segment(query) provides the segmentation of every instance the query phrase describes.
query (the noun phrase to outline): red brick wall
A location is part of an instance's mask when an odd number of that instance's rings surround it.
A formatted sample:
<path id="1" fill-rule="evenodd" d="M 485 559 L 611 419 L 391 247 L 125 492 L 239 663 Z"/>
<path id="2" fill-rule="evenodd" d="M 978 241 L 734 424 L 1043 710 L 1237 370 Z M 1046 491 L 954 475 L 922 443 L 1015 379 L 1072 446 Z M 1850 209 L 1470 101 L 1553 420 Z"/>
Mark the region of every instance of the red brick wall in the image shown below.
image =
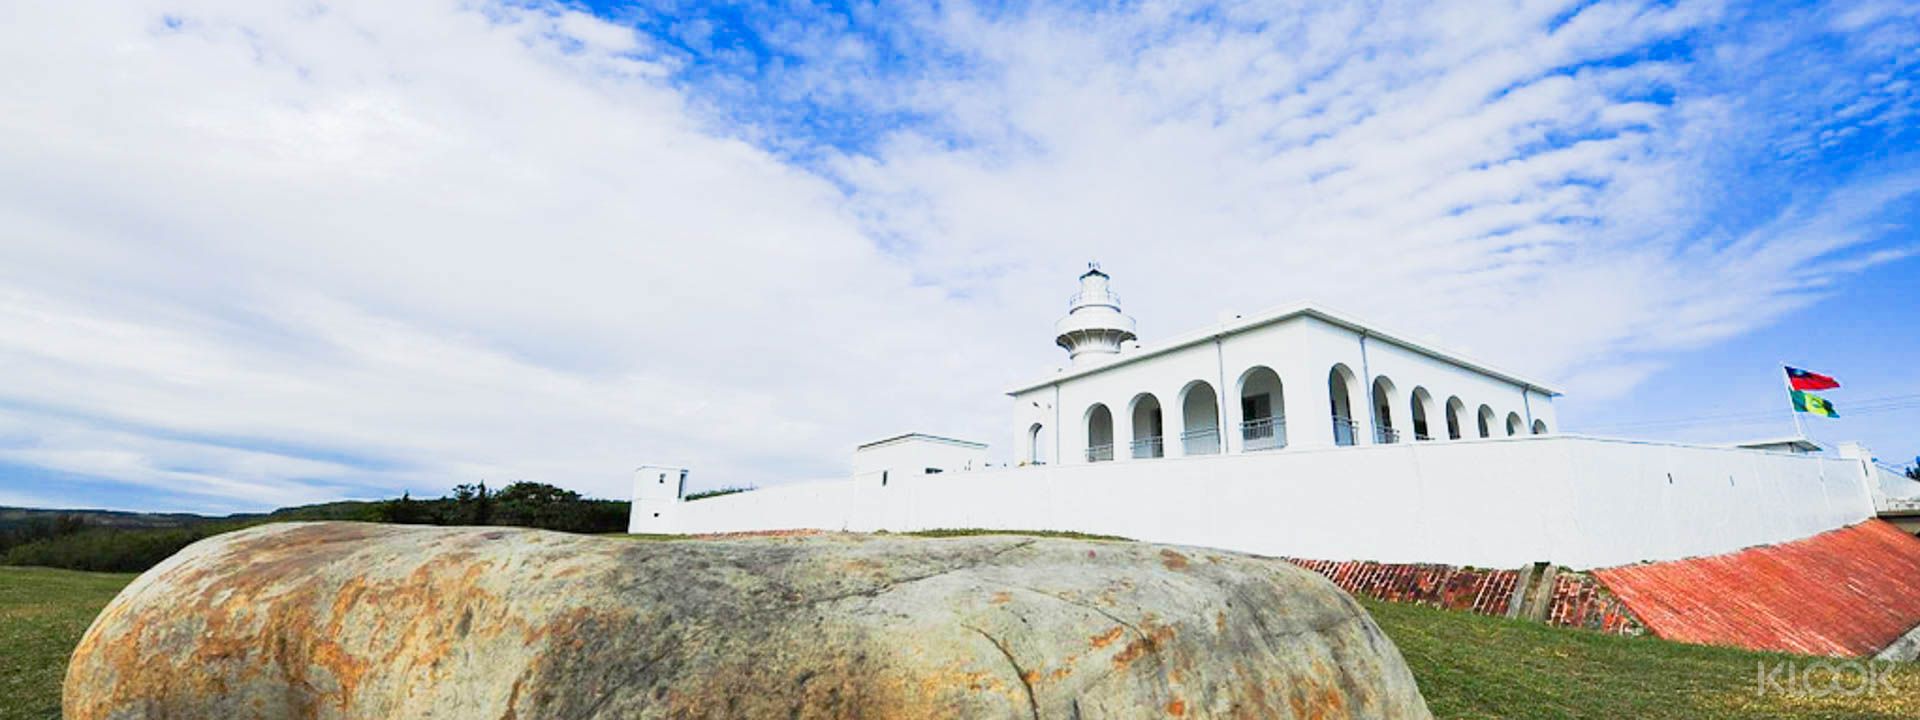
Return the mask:
<path id="1" fill-rule="evenodd" d="M 1868 521 L 1799 540 L 1722 555 L 1604 569 L 1595 571 L 1659 637 L 1685 642 L 1842 657 L 1872 655 L 1920 623 L 1920 540 L 1881 520 Z"/>
<path id="2" fill-rule="evenodd" d="M 1493 616 L 1505 616 L 1521 574 L 1516 570 L 1495 570 L 1424 564 L 1395 564 L 1355 561 L 1339 562 L 1288 558 L 1289 562 L 1325 576 L 1347 592 L 1390 602 L 1418 604 Z M 1563 570 L 1556 578 L 1547 620 L 1550 624 L 1588 629 L 1617 634 L 1639 635 L 1645 628 L 1594 577 Z"/>
<path id="3" fill-rule="evenodd" d="M 1409 564 L 1390 564 L 1356 561 L 1341 562 L 1308 560 L 1288 558 L 1290 562 L 1323 575 L 1348 592 L 1386 601 L 1418 604 L 1490 615 L 1505 615 L 1518 575 L 1516 570 L 1482 570 L 1441 565 Z"/>
<path id="4" fill-rule="evenodd" d="M 1920 540 L 1885 522 L 1873 520 L 1803 539 L 1715 556 L 1615 567 L 1582 574 L 1563 569 L 1557 572 L 1546 618 L 1549 624 L 1627 635 L 1652 634 L 1676 641 L 1844 657 L 1871 655 L 1920 623 Z M 1520 573 L 1513 570 L 1486 570 L 1438 565 L 1288 560 L 1327 577 L 1347 592 L 1393 602 L 1411 603 L 1504 616 Z"/>
<path id="5" fill-rule="evenodd" d="M 1626 606 L 1595 577 L 1562 569 L 1555 581 L 1555 586 L 1547 622 L 1553 625 L 1583 628 L 1612 634 L 1639 635 L 1645 632 L 1645 628 Z"/>

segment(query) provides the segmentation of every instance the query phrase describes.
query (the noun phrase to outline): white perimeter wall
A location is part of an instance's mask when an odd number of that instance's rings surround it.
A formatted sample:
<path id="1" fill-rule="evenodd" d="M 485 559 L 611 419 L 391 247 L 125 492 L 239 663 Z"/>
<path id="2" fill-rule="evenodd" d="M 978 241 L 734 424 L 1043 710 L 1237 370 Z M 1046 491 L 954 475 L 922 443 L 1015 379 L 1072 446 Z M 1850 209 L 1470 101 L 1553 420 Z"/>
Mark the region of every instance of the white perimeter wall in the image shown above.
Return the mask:
<path id="1" fill-rule="evenodd" d="M 1513 567 L 1541 560 L 1584 569 L 1713 554 L 1804 537 L 1873 517 L 1873 499 L 1859 462 L 1810 456 L 1561 435 L 1287 451 L 895 477 L 884 489 L 872 478 L 790 485 L 689 502 L 675 502 L 655 519 L 659 501 L 635 502 L 633 528 L 637 532 L 709 533 L 808 528 L 857 531 L 962 528 L 1068 530 L 1303 558 Z"/>

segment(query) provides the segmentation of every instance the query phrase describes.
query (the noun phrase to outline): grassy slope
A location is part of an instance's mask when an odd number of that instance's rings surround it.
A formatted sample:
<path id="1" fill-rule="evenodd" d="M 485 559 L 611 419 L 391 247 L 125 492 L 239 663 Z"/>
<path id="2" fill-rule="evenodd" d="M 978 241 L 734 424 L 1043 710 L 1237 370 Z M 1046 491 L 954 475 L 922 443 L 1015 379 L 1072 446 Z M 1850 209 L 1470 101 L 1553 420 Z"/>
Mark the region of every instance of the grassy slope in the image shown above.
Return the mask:
<path id="1" fill-rule="evenodd" d="M 69 655 L 99 610 L 135 576 L 122 574 L 90 573 L 37 568 L 0 567 L 0 720 L 41 720 L 60 717 L 60 689 Z"/>
<path id="2" fill-rule="evenodd" d="M 1622 638 L 1419 607 L 1363 601 L 1405 656 L 1437 718 L 1920 718 L 1920 665 L 1904 665 L 1892 675 L 1892 687 L 1873 697 L 1815 699 L 1756 694 L 1758 663 L 1786 659 L 1806 664 L 1812 659 L 1678 644 L 1643 638 Z M 0 568 L 0 720 L 58 717 L 59 688 L 67 656 L 95 614 L 133 576 L 22 568 Z"/>
<path id="3" fill-rule="evenodd" d="M 1876 665 L 1890 670 L 1889 685 L 1871 696 L 1817 698 L 1758 692 L 1760 666 L 1787 660 L 1803 668 L 1822 659 L 1675 643 L 1649 638 L 1628 638 L 1413 606 L 1361 600 L 1401 650 L 1437 718 L 1663 718 L 1920 718 L 1920 664 Z M 1860 685 L 1859 673 L 1839 675 L 1847 688 Z"/>

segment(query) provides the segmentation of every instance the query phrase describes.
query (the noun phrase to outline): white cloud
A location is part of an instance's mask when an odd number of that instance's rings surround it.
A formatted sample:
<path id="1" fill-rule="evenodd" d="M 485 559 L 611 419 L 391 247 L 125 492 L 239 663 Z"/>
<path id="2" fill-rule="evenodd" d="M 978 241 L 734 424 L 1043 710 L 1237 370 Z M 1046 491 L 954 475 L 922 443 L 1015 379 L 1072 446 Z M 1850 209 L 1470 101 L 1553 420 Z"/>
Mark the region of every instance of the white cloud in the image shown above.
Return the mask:
<path id="1" fill-rule="evenodd" d="M 402 470 L 295 467 L 252 473 L 230 453 L 209 453 L 205 474 L 441 489 L 460 481 L 532 477 L 617 496 L 630 466 L 649 461 L 687 462 L 716 477 L 754 481 L 836 471 L 859 433 L 953 422 L 941 409 L 993 391 L 989 374 L 952 372 L 980 359 L 965 340 L 986 333 L 856 231 L 831 185 L 740 142 L 712 136 L 645 64 L 619 56 L 621 30 L 581 16 L 495 8 L 485 15 L 442 7 L 347 3 L 326 8 L 96 5 L 89 14 L 44 8 L 18 21 L 4 44 L 0 192 L 0 365 L 9 377 L 6 416 L 33 425 L 49 407 L 82 417 L 376 458 Z M 167 459 L 122 439 L 29 432 L 7 459 L 143 482 Z M 266 506 L 282 498 L 237 485 L 226 490 Z M 206 478 L 180 478 L 181 493 L 218 491 Z M 922 358 L 922 371 L 902 368 L 901 358 Z M 170 29 L 162 9 L 184 19 Z"/>
<path id="2" fill-rule="evenodd" d="M 662 60 L 649 37 L 572 11 L 459 3 L 200 2 L 19 5 L 0 29 L 0 376 L 0 459 L 179 493 L 181 507 L 264 506 L 405 487 L 423 494 L 473 480 L 539 479 L 616 497 L 639 462 L 688 463 L 701 483 L 773 481 L 839 472 L 853 443 L 908 428 L 1005 440 L 1000 389 L 1059 359 L 1047 333 L 1080 260 L 1105 260 L 1151 340 L 1213 319 L 1215 312 L 1315 297 L 1537 374 L 1633 380 L 1651 371 L 1647 355 L 1734 335 L 1818 294 L 1820 280 L 1899 255 L 1834 256 L 1865 240 L 1876 208 L 1914 191 L 1902 177 L 1803 201 L 1777 220 L 1702 241 L 1724 134 L 1755 120 L 1737 98 L 1689 88 L 1679 59 L 1617 60 L 1624 51 L 1693 31 L 1718 17 L 1712 5 L 1593 4 L 1571 15 L 1559 4 L 1282 12 L 1236 6 L 1199 20 L 1158 4 L 1116 13 L 933 14 L 902 19 L 926 46 L 965 60 L 882 73 L 871 44 L 791 25 L 779 37 L 814 61 L 780 78 L 775 98 L 815 98 L 926 119 L 881 137 L 873 152 L 800 167 L 740 138 L 820 151 L 774 128 L 731 125 L 712 94 L 673 85 L 684 60 Z M 0 497 L 64 497 L 59 489 L 0 483 Z M 1861 106 L 1867 123 L 1900 102 Z M 1648 98 L 1681 85 L 1672 105 Z"/>

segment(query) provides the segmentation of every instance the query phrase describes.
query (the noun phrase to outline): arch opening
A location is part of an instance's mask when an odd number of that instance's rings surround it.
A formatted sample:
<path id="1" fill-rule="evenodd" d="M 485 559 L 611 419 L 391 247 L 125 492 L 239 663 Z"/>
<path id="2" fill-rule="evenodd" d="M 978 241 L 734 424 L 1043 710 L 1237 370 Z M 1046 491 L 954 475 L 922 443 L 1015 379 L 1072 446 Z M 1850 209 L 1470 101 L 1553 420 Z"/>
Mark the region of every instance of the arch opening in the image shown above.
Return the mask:
<path id="1" fill-rule="evenodd" d="M 1463 419 L 1466 413 L 1465 405 L 1456 395 L 1449 398 L 1445 408 L 1447 436 L 1450 440 L 1461 440 L 1464 424 Z"/>
<path id="2" fill-rule="evenodd" d="M 1284 391 L 1282 383 L 1276 372 L 1266 366 L 1256 366 L 1243 374 L 1240 380 L 1241 423 L 1239 428 L 1243 451 L 1251 452 L 1283 448 L 1287 445 L 1284 409 Z"/>
<path id="3" fill-rule="evenodd" d="M 1030 426 L 1027 435 L 1027 454 L 1026 463 L 1032 465 L 1045 465 L 1043 434 L 1044 426 L 1040 423 L 1035 423 Z"/>
<path id="4" fill-rule="evenodd" d="M 1384 375 L 1374 378 L 1371 389 L 1371 416 L 1374 433 L 1373 440 L 1375 444 L 1393 444 L 1399 442 L 1401 437 L 1400 430 L 1394 426 L 1392 412 L 1392 400 L 1396 393 L 1394 383 Z"/>
<path id="5" fill-rule="evenodd" d="M 1355 374 L 1343 364 L 1337 364 L 1331 369 L 1328 379 L 1331 415 L 1335 442 L 1335 446 L 1351 446 L 1356 444 L 1356 425 L 1353 419 L 1351 389 L 1356 381 Z"/>
<path id="6" fill-rule="evenodd" d="M 1160 458 L 1164 456 L 1164 429 L 1162 408 L 1157 398 L 1150 393 L 1141 393 L 1132 400 L 1130 413 L 1132 436 L 1130 446 L 1130 457 L 1138 459 Z"/>
<path id="7" fill-rule="evenodd" d="M 1489 438 L 1493 437 L 1492 433 L 1496 422 L 1494 411 L 1487 405 L 1482 404 L 1478 410 L 1478 425 L 1479 437 L 1484 438 Z"/>
<path id="8" fill-rule="evenodd" d="M 1183 389 L 1181 398 L 1182 414 L 1181 448 L 1184 455 L 1212 455 L 1221 453 L 1221 436 L 1219 430 L 1219 414 L 1218 401 L 1215 388 L 1205 381 L 1193 381 Z"/>
<path id="9" fill-rule="evenodd" d="M 1415 441 L 1429 441 L 1434 440 L 1431 429 L 1430 418 L 1433 414 L 1431 407 L 1433 403 L 1433 399 L 1430 393 L 1423 387 L 1416 386 L 1410 398 L 1410 402 L 1412 418 L 1412 429 Z"/>
<path id="10" fill-rule="evenodd" d="M 1516 436 L 1522 434 L 1524 425 L 1524 421 L 1518 413 L 1510 412 L 1506 420 L 1506 432 L 1507 436 Z"/>
<path id="11" fill-rule="evenodd" d="M 1532 434 L 1537 435 L 1544 435 L 1548 433 L 1548 429 L 1544 420 L 1536 419 L 1532 425 Z"/>
<path id="12" fill-rule="evenodd" d="M 1105 405 L 1097 403 L 1089 409 L 1086 422 L 1087 436 L 1086 461 L 1091 462 L 1111 461 L 1114 457 L 1113 450 L 1114 435 L 1112 413 Z"/>

